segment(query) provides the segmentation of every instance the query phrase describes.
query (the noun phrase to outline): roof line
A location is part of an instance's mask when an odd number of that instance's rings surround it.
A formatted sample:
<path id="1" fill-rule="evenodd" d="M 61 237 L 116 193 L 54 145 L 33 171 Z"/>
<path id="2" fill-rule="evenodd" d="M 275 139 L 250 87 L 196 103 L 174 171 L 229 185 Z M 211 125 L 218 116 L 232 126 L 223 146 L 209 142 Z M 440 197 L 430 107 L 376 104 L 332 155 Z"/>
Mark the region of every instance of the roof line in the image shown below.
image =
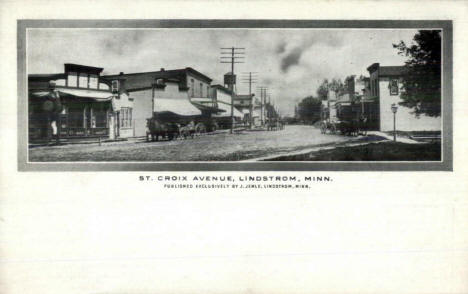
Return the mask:
<path id="1" fill-rule="evenodd" d="M 162 70 L 156 71 L 141 72 L 135 73 L 125 73 L 121 75 L 119 74 L 109 75 L 105 75 L 102 77 L 108 77 L 106 78 L 113 77 L 123 76 L 136 75 L 152 74 L 159 73 L 171 73 L 184 71 L 188 71 L 196 74 L 201 76 L 210 81 L 212 81 L 212 79 L 200 72 L 190 67 L 186 67 L 186 68 L 179 69 L 175 69 L 160 71 Z"/>

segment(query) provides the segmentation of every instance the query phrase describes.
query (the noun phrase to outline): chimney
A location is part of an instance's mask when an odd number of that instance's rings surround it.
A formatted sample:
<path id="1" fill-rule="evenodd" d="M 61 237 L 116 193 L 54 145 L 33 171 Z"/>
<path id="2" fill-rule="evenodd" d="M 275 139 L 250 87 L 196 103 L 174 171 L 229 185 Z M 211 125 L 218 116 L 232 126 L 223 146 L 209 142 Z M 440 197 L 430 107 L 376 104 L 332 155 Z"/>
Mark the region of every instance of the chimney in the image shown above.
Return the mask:
<path id="1" fill-rule="evenodd" d="M 160 68 L 161 73 L 162 72 L 166 70 L 164 68 Z"/>
<path id="2" fill-rule="evenodd" d="M 119 76 L 120 74 L 122 76 L 124 73 L 125 72 L 120 72 Z"/>

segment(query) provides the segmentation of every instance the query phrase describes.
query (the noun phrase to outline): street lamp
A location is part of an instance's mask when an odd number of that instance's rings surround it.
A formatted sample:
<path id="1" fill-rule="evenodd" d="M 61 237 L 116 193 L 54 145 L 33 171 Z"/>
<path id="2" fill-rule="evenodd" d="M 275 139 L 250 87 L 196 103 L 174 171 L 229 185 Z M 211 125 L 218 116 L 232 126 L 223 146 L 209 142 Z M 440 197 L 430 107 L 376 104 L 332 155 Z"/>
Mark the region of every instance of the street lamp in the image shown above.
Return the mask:
<path id="1" fill-rule="evenodd" d="M 398 107 L 394 102 L 391 106 L 391 109 L 393 113 L 393 125 L 394 129 L 393 134 L 394 140 L 396 143 L 396 113 L 398 109 Z"/>

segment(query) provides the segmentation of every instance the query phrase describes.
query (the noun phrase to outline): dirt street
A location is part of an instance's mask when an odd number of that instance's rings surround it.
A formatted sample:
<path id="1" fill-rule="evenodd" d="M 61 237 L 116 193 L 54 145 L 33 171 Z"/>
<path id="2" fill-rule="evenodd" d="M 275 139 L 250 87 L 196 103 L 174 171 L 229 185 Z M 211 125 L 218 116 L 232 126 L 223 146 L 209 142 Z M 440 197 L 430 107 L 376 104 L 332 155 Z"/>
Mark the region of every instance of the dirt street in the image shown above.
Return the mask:
<path id="1" fill-rule="evenodd" d="M 30 148 L 29 153 L 29 161 L 33 162 L 82 161 L 194 161 L 230 161 L 252 159 L 290 152 L 295 152 L 317 146 L 342 143 L 356 138 L 337 135 L 321 134 L 320 130 L 311 126 L 296 125 L 287 127 L 283 130 L 277 131 L 243 131 L 239 133 L 231 134 L 225 132 L 214 134 L 209 134 L 185 140 L 180 139 L 171 141 L 147 142 L 143 139 L 130 139 L 129 141 L 99 144 L 84 144 Z"/>

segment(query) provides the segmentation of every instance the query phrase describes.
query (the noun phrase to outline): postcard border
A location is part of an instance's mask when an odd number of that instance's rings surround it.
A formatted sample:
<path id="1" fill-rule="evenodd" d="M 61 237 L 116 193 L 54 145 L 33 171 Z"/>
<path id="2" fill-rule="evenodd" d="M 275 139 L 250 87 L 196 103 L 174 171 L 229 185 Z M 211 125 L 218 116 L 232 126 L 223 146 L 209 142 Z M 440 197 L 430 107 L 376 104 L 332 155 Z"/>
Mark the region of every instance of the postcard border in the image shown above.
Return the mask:
<path id="1" fill-rule="evenodd" d="M 18 171 L 453 171 L 453 20 L 269 20 L 259 19 L 211 20 L 191 19 L 139 20 L 122 19 L 106 20 L 78 19 L 74 20 L 37 20 L 23 19 L 17 21 L 17 84 L 18 92 L 17 111 L 18 117 L 17 128 L 17 139 Z M 443 123 L 442 136 L 442 162 L 318 162 L 314 161 L 300 162 L 169 162 L 140 162 L 136 163 L 114 162 L 27 163 L 28 144 L 27 137 L 28 114 L 27 109 L 26 34 L 26 28 L 285 28 L 320 28 L 327 29 L 334 28 L 338 29 L 353 28 L 359 29 L 390 28 L 402 29 L 407 28 L 417 29 L 432 28 L 443 28 L 443 82 L 442 94 L 444 98 L 442 102 L 442 119 Z"/>

